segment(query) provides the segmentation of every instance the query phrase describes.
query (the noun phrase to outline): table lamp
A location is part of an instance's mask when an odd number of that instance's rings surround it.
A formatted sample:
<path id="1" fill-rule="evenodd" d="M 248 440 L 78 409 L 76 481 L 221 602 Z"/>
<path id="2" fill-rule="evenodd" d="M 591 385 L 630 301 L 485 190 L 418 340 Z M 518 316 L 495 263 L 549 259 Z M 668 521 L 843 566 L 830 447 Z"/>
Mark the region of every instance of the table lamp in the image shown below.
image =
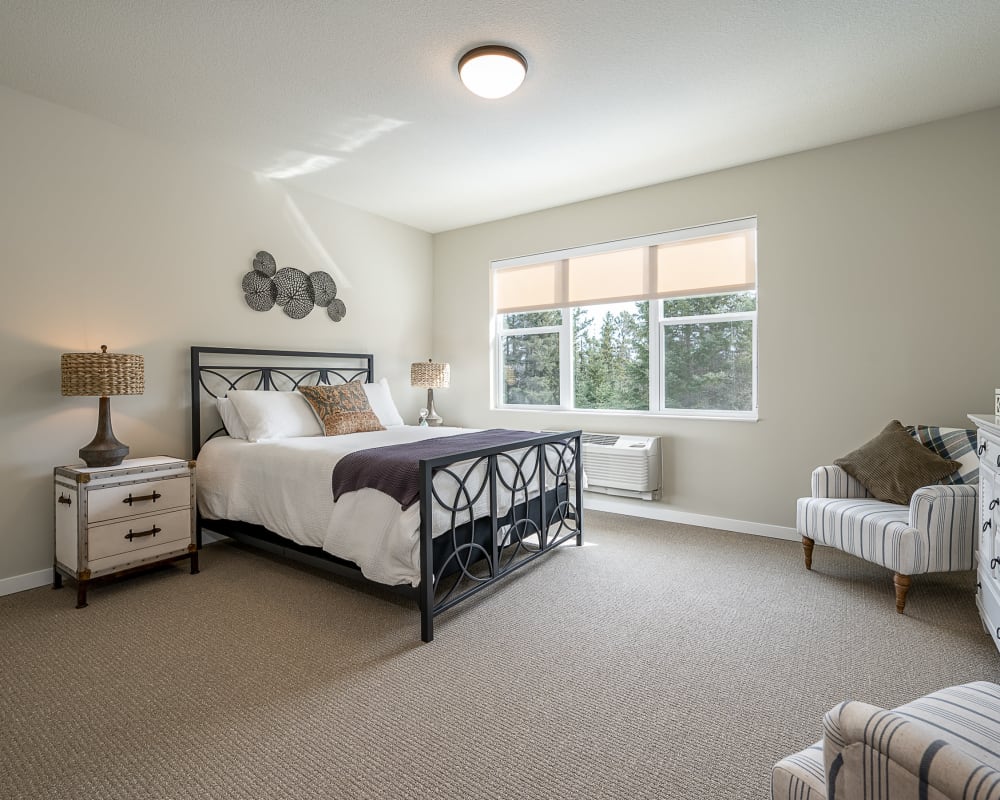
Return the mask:
<path id="1" fill-rule="evenodd" d="M 450 383 L 450 367 L 449 363 L 435 362 L 430 359 L 426 362 L 416 362 L 411 364 L 411 386 L 418 388 L 427 388 L 427 412 L 426 423 L 431 426 L 440 426 L 443 422 L 442 418 L 435 411 L 432 391 L 436 388 L 447 388 Z"/>
<path id="2" fill-rule="evenodd" d="M 116 439 L 112 429 L 110 411 L 110 395 L 138 395 L 144 392 L 144 360 L 142 355 L 107 353 L 107 345 L 102 345 L 100 353 L 64 353 L 61 357 L 61 392 L 63 396 L 84 396 L 99 397 L 99 414 L 97 431 L 92 441 L 79 450 L 79 454 L 88 467 L 116 466 L 122 462 L 129 451 L 129 447 Z"/>

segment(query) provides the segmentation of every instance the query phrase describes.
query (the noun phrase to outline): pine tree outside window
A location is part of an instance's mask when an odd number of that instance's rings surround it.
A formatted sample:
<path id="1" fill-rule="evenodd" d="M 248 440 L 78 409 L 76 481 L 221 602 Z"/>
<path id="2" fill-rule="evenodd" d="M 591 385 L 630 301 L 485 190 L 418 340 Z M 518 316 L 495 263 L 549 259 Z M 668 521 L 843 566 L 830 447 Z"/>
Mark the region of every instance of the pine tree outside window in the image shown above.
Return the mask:
<path id="1" fill-rule="evenodd" d="M 495 408 L 605 411 L 757 419 L 757 303 L 756 222 L 753 218 L 493 263 L 493 309 L 495 324 Z"/>

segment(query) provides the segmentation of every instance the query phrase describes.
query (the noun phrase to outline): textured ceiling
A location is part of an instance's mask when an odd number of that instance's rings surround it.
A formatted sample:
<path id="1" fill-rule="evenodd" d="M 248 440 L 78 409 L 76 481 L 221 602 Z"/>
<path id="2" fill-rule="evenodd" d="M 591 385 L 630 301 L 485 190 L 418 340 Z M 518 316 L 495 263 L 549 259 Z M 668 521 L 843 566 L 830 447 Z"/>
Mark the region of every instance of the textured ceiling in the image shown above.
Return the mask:
<path id="1" fill-rule="evenodd" d="M 582 0 L 428 0 L 347 2 L 324 0 L 0 0 L 0 83 L 155 137 L 207 152 L 241 167 L 428 231 L 436 232 L 1000 105 L 1000 2 L 993 0 L 625 0 L 606 2 Z M 456 74 L 457 59 L 469 47 L 492 42 L 513 45 L 528 57 L 529 73 L 521 89 L 508 98 L 488 102 L 465 91 Z"/>

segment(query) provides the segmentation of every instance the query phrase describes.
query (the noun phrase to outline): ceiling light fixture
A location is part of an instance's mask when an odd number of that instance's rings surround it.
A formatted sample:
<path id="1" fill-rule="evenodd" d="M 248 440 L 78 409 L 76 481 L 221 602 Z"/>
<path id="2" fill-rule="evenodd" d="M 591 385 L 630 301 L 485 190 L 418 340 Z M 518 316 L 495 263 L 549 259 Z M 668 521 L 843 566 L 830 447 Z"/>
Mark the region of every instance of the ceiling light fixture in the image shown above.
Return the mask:
<path id="1" fill-rule="evenodd" d="M 460 78 L 467 88 L 475 94 L 486 99 L 497 99 L 508 95 L 515 91 L 523 82 L 527 69 L 527 62 L 522 54 L 508 47 L 497 45 L 487 45 L 472 49 L 463 55 L 458 64 Z"/>

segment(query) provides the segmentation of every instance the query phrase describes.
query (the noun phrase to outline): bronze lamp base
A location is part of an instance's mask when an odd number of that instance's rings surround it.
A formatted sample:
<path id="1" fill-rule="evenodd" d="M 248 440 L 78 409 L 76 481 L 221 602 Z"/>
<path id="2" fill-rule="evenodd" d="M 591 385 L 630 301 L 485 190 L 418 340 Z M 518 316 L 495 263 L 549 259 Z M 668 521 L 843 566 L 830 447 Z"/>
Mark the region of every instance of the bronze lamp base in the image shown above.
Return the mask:
<path id="1" fill-rule="evenodd" d="M 99 415 L 97 431 L 92 441 L 79 450 L 79 455 L 88 467 L 103 467 L 120 465 L 129 452 L 129 447 L 116 439 L 112 429 L 110 413 L 110 398 L 102 395 L 99 399 Z"/>

